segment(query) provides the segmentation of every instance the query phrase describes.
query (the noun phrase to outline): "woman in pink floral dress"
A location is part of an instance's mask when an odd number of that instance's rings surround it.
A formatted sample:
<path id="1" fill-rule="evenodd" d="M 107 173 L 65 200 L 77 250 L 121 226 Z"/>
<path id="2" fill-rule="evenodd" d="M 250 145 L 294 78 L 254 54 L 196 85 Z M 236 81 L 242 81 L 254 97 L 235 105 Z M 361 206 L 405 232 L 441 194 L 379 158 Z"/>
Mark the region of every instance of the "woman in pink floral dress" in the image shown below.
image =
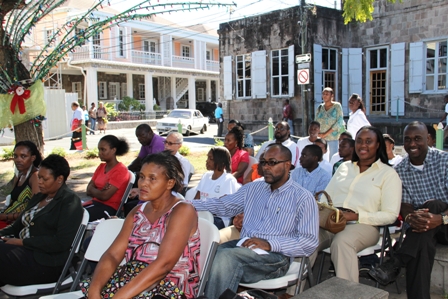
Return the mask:
<path id="1" fill-rule="evenodd" d="M 175 157 L 166 152 L 157 154 L 149 155 L 143 160 L 138 183 L 140 192 L 139 196 L 145 203 L 134 208 L 127 217 L 121 231 L 111 246 L 103 255 L 94 273 L 88 294 L 88 299 L 96 299 L 101 298 L 101 291 L 124 257 L 128 260 L 135 259 L 148 263 L 147 267 L 113 296 L 116 298 L 133 298 L 153 289 L 161 280 L 173 282 L 184 294 L 186 298 L 196 298 L 199 281 L 198 263 L 200 248 L 200 243 L 197 214 L 192 205 L 179 199 L 173 192 L 181 189 L 183 180 L 183 173 L 179 162 Z"/>

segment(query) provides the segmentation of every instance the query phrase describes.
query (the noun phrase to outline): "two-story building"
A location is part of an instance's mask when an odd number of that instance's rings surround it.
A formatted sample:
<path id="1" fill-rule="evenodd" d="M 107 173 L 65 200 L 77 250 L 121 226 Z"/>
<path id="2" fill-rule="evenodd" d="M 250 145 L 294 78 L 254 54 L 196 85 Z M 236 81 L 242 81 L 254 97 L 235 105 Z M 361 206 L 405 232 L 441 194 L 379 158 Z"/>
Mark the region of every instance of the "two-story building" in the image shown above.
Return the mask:
<path id="1" fill-rule="evenodd" d="M 77 92 L 80 102 L 86 97 L 88 105 L 93 102 L 116 102 L 127 96 L 141 101 L 146 107 L 146 111 L 152 111 L 155 103 L 163 110 L 179 107 L 195 108 L 197 101 L 216 101 L 219 97 L 219 68 L 218 39 L 215 31 L 210 30 L 203 26 L 182 27 L 158 16 L 154 16 L 149 19 L 129 21 L 102 31 L 86 41 L 58 65 L 46 81 L 46 86 L 53 88 L 62 88 L 69 92 Z M 33 37 L 35 45 L 44 45 L 50 42 L 53 34 L 61 24 L 65 24 L 74 18 L 84 15 L 91 5 L 87 1 L 69 0 L 51 15 L 41 20 L 33 33 Z M 82 31 L 93 22 L 115 15 L 117 11 L 105 5 L 100 11 L 96 11 L 75 29 L 74 36 L 82 36 Z"/>
<path id="2" fill-rule="evenodd" d="M 323 87 L 332 87 L 335 92 L 335 100 L 341 102 L 346 118 L 349 114 L 348 99 L 352 93 L 360 94 L 366 105 L 366 113 L 371 123 L 399 138 L 404 124 L 414 119 L 425 120 L 428 124 L 438 121 L 443 113 L 443 96 L 448 92 L 447 81 L 447 45 L 448 29 L 445 25 L 448 14 L 448 2 L 415 0 L 393 4 L 385 0 L 375 1 L 374 19 L 365 23 L 354 22 L 344 26 L 341 11 L 317 6 L 306 6 L 302 11 L 299 6 L 221 24 L 219 29 L 221 74 L 220 73 L 221 92 L 226 102 L 226 114 L 228 119 L 234 118 L 240 120 L 250 129 L 254 130 L 265 126 L 269 116 L 276 121 L 281 120 L 283 100 L 289 99 L 295 114 L 295 133 L 304 134 L 308 123 L 314 118 L 315 108 L 322 102 L 321 95 Z M 298 66 L 294 56 L 309 52 L 312 58 L 310 64 Z M 298 82 L 298 69 L 309 69 L 309 83 L 302 85 Z"/>

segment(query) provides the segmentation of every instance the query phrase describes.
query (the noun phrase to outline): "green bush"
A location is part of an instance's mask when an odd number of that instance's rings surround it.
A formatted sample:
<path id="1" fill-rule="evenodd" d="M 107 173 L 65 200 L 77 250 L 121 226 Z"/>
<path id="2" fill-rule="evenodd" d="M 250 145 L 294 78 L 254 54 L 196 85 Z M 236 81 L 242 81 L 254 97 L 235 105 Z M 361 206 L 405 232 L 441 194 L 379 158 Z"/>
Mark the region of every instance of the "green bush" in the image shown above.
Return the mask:
<path id="1" fill-rule="evenodd" d="M 179 150 L 179 153 L 184 156 L 186 156 L 190 154 L 190 148 L 187 146 L 183 145 Z"/>
<path id="2" fill-rule="evenodd" d="M 224 146 L 224 142 L 223 140 L 219 138 L 215 138 L 215 144 L 213 145 L 218 146 Z"/>
<path id="3" fill-rule="evenodd" d="M 3 148 L 3 154 L 1 154 L 2 160 L 9 160 L 13 159 L 14 155 L 14 148 L 12 147 L 7 147 Z"/>
<path id="4" fill-rule="evenodd" d="M 91 159 L 99 157 L 99 152 L 97 147 L 95 147 L 95 148 L 87 150 L 84 153 L 84 157 L 87 159 Z"/>
<path id="5" fill-rule="evenodd" d="M 105 103 L 104 106 L 106 108 L 108 120 L 110 118 L 115 119 L 117 117 L 118 113 L 115 108 L 114 104 L 107 102 L 109 103 Z"/>
<path id="6" fill-rule="evenodd" d="M 66 157 L 67 153 L 65 149 L 61 147 L 55 147 L 51 152 L 51 154 L 55 154 L 63 157 Z"/>
<path id="7" fill-rule="evenodd" d="M 140 111 L 145 109 L 145 106 L 135 99 L 127 96 L 126 95 L 118 105 L 118 110 L 121 111 Z"/>

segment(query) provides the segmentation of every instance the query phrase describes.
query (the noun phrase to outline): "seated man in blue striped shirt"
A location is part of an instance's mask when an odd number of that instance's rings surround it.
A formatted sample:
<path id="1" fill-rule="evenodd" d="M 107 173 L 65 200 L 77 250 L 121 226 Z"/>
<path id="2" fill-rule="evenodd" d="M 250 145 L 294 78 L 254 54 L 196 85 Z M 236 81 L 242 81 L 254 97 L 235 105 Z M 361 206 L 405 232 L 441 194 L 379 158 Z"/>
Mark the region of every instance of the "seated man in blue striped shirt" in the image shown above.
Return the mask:
<path id="1" fill-rule="evenodd" d="M 244 219 L 240 238 L 247 238 L 241 246 L 237 246 L 238 240 L 230 241 L 219 246 L 211 271 L 210 276 L 205 293 L 208 298 L 217 298 L 228 288 L 236 292 L 239 282 L 250 283 L 282 276 L 288 271 L 290 264 L 294 257 L 311 255 L 318 246 L 318 209 L 312 194 L 288 177 L 291 166 L 291 153 L 288 148 L 280 144 L 275 144 L 268 147 L 265 153 L 264 158 L 260 160 L 263 170 L 265 181 L 253 182 L 242 187 L 234 194 L 212 199 L 200 200 L 194 200 L 193 204 L 197 210 L 207 210 L 220 217 L 231 217 L 244 212 Z M 266 250 L 266 254 L 257 254 L 254 249 Z"/>

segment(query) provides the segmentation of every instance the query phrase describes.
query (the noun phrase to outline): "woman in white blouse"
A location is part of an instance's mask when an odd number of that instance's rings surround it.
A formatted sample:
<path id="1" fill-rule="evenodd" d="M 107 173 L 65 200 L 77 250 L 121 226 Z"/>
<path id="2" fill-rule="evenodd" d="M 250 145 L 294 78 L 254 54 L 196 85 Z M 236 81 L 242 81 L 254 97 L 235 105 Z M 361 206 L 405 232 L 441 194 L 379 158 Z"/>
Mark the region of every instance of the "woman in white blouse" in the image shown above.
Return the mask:
<path id="1" fill-rule="evenodd" d="M 347 123 L 347 129 L 351 134 L 352 136 L 356 136 L 359 129 L 364 126 L 370 126 L 371 124 L 367 119 L 365 113 L 365 107 L 363 103 L 362 98 L 357 94 L 352 94 L 349 100 L 349 108 L 351 111 L 349 115 L 349 119 Z"/>

